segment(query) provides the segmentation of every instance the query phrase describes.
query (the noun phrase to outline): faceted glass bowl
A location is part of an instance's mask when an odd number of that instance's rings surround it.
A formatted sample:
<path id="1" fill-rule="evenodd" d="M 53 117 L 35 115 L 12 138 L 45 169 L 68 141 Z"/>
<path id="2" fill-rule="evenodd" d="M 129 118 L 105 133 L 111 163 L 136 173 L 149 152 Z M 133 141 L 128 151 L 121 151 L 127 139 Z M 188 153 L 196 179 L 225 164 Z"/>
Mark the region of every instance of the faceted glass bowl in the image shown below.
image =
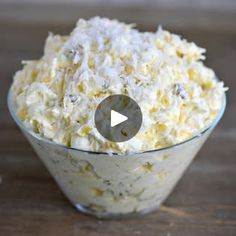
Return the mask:
<path id="1" fill-rule="evenodd" d="M 101 153 L 81 150 L 64 146 L 41 137 L 30 130 L 23 124 L 17 116 L 14 110 L 14 106 L 11 95 L 11 90 L 9 90 L 8 99 L 8 105 L 10 113 L 14 120 L 26 137 L 60 188 L 71 202 L 79 211 L 93 215 L 99 218 L 117 218 L 147 213 L 157 208 L 165 200 L 181 177 L 186 169 L 193 159 L 223 115 L 226 104 L 225 94 L 222 99 L 222 106 L 218 114 L 210 125 L 204 130 L 197 135 L 188 140 L 172 146 L 160 149 L 139 153 L 129 154 L 125 155 Z"/>

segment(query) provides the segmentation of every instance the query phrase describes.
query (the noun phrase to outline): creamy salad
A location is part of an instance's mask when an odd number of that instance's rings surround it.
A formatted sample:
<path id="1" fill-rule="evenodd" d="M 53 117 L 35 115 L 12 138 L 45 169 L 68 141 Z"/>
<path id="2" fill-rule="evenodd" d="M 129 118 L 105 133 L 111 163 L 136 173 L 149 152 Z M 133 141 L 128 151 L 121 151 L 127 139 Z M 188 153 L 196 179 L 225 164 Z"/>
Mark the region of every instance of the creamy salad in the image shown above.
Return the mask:
<path id="1" fill-rule="evenodd" d="M 64 36 L 49 34 L 45 44 L 44 55 L 38 60 L 24 61 L 24 68 L 15 74 L 12 93 L 16 114 L 26 127 L 42 137 L 66 146 L 91 151 L 125 153 L 141 152 L 170 146 L 188 139 L 197 134 L 209 125 L 220 110 L 225 89 L 222 82 L 217 80 L 214 72 L 203 64 L 205 50 L 186 40 L 159 27 L 156 32 L 141 32 L 134 28 L 134 24 L 127 24 L 105 18 L 94 17 L 89 20 L 80 19 L 77 23 L 75 28 L 69 36 Z M 104 98 L 114 94 L 122 94 L 130 96 L 138 103 L 142 111 L 143 117 L 142 127 L 136 136 L 125 142 L 110 142 L 101 136 L 94 125 L 94 114 L 97 106 Z"/>

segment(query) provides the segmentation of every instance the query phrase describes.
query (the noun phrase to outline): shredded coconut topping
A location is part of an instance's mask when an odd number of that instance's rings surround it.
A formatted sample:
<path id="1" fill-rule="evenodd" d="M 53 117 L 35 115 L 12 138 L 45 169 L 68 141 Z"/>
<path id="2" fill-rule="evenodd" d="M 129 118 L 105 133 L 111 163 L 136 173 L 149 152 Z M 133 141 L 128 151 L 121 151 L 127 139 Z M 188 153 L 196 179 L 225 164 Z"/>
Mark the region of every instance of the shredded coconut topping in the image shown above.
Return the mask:
<path id="1" fill-rule="evenodd" d="M 37 60 L 24 62 L 24 68 L 15 75 L 13 86 L 13 97 L 15 102 L 17 115 L 26 126 L 43 137 L 64 145 L 75 148 L 93 151 L 114 152 L 138 152 L 160 148 L 175 144 L 190 138 L 208 126 L 220 110 L 222 103 L 222 99 L 225 89 L 222 82 L 217 81 L 214 72 L 203 64 L 201 60 L 206 59 L 203 55 L 205 49 L 199 47 L 174 34 L 168 32 L 159 27 L 157 32 L 140 32 L 131 25 L 104 18 L 95 17 L 87 21 L 82 19 L 78 21 L 76 27 L 68 37 L 50 34 L 46 40 L 43 58 Z M 121 143 L 112 143 L 102 137 L 98 132 L 94 123 L 94 114 L 97 106 L 103 99 L 112 94 L 122 94 L 127 95 L 134 99 L 140 106 L 143 114 L 143 123 L 141 129 L 137 135 L 128 141 Z"/>

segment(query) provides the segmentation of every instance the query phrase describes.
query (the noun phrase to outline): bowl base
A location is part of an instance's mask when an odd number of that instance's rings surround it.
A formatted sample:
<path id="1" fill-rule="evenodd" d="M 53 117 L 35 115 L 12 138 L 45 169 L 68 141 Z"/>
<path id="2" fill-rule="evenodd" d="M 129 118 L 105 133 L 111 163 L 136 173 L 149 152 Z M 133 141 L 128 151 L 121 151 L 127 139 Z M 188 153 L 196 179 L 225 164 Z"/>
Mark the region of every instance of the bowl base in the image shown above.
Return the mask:
<path id="1" fill-rule="evenodd" d="M 156 206 L 152 208 L 149 208 L 144 210 L 127 213 L 115 213 L 101 212 L 97 212 L 79 204 L 74 204 L 75 208 L 79 211 L 85 214 L 93 216 L 99 219 L 107 219 L 105 220 L 114 219 L 120 219 L 127 218 L 140 217 L 140 216 L 148 214 L 158 209 L 160 205 Z"/>

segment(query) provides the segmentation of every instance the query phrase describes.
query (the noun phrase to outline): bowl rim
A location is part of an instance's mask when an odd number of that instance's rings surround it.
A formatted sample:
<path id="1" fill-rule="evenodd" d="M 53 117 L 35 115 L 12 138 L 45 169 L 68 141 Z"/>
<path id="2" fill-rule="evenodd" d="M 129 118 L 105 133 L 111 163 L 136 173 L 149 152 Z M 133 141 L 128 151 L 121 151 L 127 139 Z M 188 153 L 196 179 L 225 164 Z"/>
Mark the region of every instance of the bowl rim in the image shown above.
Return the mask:
<path id="1" fill-rule="evenodd" d="M 86 150 L 71 147 L 52 141 L 49 139 L 43 137 L 38 134 L 34 133 L 31 129 L 27 128 L 24 124 L 19 118 L 16 114 L 13 108 L 12 93 L 12 85 L 11 85 L 8 91 L 7 100 L 7 105 L 11 116 L 15 122 L 20 128 L 20 129 L 36 139 L 36 140 L 47 143 L 48 144 L 55 145 L 67 150 L 70 150 L 83 152 L 89 154 L 93 154 L 97 155 L 99 154 L 112 156 L 110 155 L 116 155 L 120 156 L 129 155 L 143 154 L 155 152 L 160 152 L 166 150 L 173 149 L 199 138 L 204 135 L 207 131 L 211 130 L 215 129 L 214 128 L 218 123 L 222 117 L 224 113 L 226 106 L 226 93 L 224 92 L 222 96 L 222 98 L 221 107 L 217 115 L 216 114 L 214 118 L 212 121 L 208 126 L 201 130 L 190 138 L 176 144 L 161 148 L 154 149 L 138 152 L 126 152 L 122 153 L 108 152 L 102 152 Z"/>

